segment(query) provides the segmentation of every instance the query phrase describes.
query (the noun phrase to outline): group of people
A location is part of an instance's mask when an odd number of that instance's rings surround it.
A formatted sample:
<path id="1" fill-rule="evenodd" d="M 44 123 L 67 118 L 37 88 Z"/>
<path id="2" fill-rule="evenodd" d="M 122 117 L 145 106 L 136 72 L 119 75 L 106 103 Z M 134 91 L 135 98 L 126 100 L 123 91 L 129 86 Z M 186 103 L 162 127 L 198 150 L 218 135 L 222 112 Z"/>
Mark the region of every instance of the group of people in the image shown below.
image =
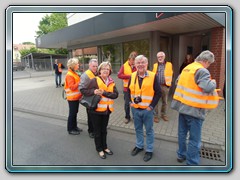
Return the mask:
<path id="1" fill-rule="evenodd" d="M 157 61 L 153 66 L 153 71 L 148 70 L 148 58 L 134 51 L 130 53 L 128 60 L 121 66 L 117 77 L 123 80 L 123 85 L 125 120 L 126 124 L 133 120 L 136 134 L 136 141 L 131 153 L 132 157 L 145 149 L 143 160 L 147 162 L 152 158 L 154 147 L 154 131 L 153 126 L 154 122 L 159 122 L 159 115 L 158 106 L 160 98 L 162 99 L 161 117 L 164 121 L 168 121 L 167 112 L 167 105 L 169 89 L 172 86 L 173 72 L 172 64 L 165 60 L 165 54 L 162 50 L 156 54 Z M 171 105 L 171 107 L 179 112 L 178 123 L 179 121 L 178 134 L 178 139 L 177 162 L 183 162 L 186 160 L 186 165 L 198 165 L 200 161 L 199 153 L 201 144 L 201 128 L 206 115 L 206 109 L 212 109 L 217 107 L 218 103 L 218 95 L 216 91 L 216 81 L 212 79 L 207 69 L 214 61 L 214 54 L 207 50 L 199 54 L 193 62 L 186 62 L 183 67 L 179 76 L 176 81 L 176 87 Z M 87 96 L 100 95 L 101 98 L 97 105 L 96 109 L 90 109 L 86 108 L 88 121 L 88 132 L 90 137 L 94 139 L 96 150 L 101 159 L 105 159 L 107 155 L 112 155 L 113 151 L 107 146 L 107 128 L 110 116 L 114 109 L 114 99 L 118 98 L 118 92 L 115 82 L 111 77 L 112 69 L 110 62 L 104 61 L 99 66 L 96 58 L 89 61 L 89 68 L 79 77 L 75 71 L 79 68 L 78 60 L 73 58 L 68 61 L 68 72 L 65 79 L 65 89 L 69 107 L 68 125 L 67 129 L 69 134 L 78 135 L 82 130 L 77 127 L 77 116 L 79 105 L 79 101 L 82 96 Z M 144 144 L 144 127 L 146 131 L 146 148 Z M 186 141 L 189 132 L 189 140 L 188 145 Z"/>
<path id="2" fill-rule="evenodd" d="M 114 101 L 118 96 L 118 91 L 115 84 L 113 80 L 110 76 L 112 69 L 110 62 L 102 62 L 98 67 L 98 63 L 97 59 L 91 59 L 89 62 L 89 69 L 87 70 L 80 76 L 76 72 L 79 67 L 79 63 L 78 59 L 72 58 L 69 59 L 67 64 L 68 68 L 68 71 L 65 78 L 65 83 L 64 87 L 66 94 L 67 99 L 69 106 L 69 113 L 68 117 L 67 130 L 69 134 L 74 135 L 79 135 L 82 130 L 77 125 L 77 115 L 79 107 L 79 100 L 84 96 L 90 96 L 97 95 L 101 96 L 101 98 L 97 105 L 96 109 L 86 108 L 87 115 L 88 121 L 88 131 L 90 138 L 94 138 L 95 146 L 96 150 L 101 158 L 104 159 L 106 158 L 106 154 L 113 155 L 113 152 L 108 148 L 107 143 L 107 128 L 110 114 L 114 109 L 113 107 Z"/>

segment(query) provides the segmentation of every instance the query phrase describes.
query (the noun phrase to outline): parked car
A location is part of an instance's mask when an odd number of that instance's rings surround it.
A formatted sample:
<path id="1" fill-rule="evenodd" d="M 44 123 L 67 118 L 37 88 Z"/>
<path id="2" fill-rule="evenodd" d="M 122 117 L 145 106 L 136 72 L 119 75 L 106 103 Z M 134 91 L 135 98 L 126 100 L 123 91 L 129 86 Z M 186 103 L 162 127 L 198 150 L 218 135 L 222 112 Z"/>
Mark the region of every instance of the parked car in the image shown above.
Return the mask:
<path id="1" fill-rule="evenodd" d="M 23 71 L 25 68 L 25 66 L 21 66 L 13 65 L 13 71 L 20 71 L 18 70 Z"/>

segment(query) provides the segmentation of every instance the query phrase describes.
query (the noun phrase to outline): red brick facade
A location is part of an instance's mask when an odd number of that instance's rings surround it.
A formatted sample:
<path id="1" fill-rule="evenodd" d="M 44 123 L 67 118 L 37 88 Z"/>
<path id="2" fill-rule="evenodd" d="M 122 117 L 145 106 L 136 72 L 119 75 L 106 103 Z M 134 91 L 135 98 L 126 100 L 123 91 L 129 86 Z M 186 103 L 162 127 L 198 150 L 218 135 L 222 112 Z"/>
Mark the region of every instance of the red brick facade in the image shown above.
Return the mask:
<path id="1" fill-rule="evenodd" d="M 215 63 L 214 63 L 210 66 L 209 70 L 212 76 L 212 78 L 216 80 L 217 84 L 217 88 L 223 89 L 223 85 L 225 80 L 225 49 L 226 51 L 225 42 L 225 28 L 221 27 L 219 28 L 213 28 L 211 31 L 210 50 L 210 51 L 214 53 L 215 57 Z M 218 94 L 221 96 L 222 96 L 222 91 Z"/>
<path id="2" fill-rule="evenodd" d="M 77 49 L 72 52 L 74 58 L 76 56 L 89 55 L 97 55 L 97 47 L 90 47 L 92 48 Z"/>

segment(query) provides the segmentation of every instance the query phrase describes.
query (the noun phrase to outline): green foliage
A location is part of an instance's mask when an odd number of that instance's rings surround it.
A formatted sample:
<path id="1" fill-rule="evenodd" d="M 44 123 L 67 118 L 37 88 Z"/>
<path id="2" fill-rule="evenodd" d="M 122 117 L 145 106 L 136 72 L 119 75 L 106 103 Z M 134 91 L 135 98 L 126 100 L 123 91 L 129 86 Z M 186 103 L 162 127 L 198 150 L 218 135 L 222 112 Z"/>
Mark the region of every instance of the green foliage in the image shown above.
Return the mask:
<path id="1" fill-rule="evenodd" d="M 55 54 L 68 54 L 68 50 L 67 49 L 59 48 L 61 49 L 57 49 L 53 50 L 55 51 Z"/>
<path id="2" fill-rule="evenodd" d="M 40 22 L 39 23 L 38 29 L 39 29 L 36 33 L 37 37 L 39 37 L 43 35 L 48 34 L 48 33 L 56 31 L 65 27 L 67 27 L 67 14 L 65 13 L 52 13 L 49 17 L 49 15 L 44 16 Z M 62 49 L 58 49 L 52 50 L 54 49 L 49 49 L 50 52 L 54 54 L 68 54 L 68 53 L 67 49 L 64 49 L 60 48 Z"/>
<path id="3" fill-rule="evenodd" d="M 39 29 L 36 33 L 37 37 L 41 37 L 39 36 L 47 34 L 50 32 L 53 32 L 63 28 L 66 27 L 67 27 L 67 18 L 66 13 L 52 13 L 49 17 L 49 15 L 44 16 L 40 22 L 39 23 L 38 29 Z"/>
<path id="4" fill-rule="evenodd" d="M 24 42 L 21 44 L 26 45 L 36 45 L 34 43 L 30 42 Z"/>
<path id="5" fill-rule="evenodd" d="M 56 54 L 54 49 L 38 49 L 39 54 L 40 53 L 51 54 Z"/>
<path id="6" fill-rule="evenodd" d="M 51 49 L 38 49 L 34 47 L 33 47 L 29 49 L 23 49 L 19 51 L 21 55 L 21 57 L 23 57 L 31 53 L 39 53 L 52 54 L 56 54 L 55 50 Z"/>
<path id="7" fill-rule="evenodd" d="M 21 57 L 23 57 L 29 54 L 34 52 L 38 52 L 38 49 L 34 47 L 29 48 L 31 49 L 23 49 L 19 51 L 21 55 Z"/>

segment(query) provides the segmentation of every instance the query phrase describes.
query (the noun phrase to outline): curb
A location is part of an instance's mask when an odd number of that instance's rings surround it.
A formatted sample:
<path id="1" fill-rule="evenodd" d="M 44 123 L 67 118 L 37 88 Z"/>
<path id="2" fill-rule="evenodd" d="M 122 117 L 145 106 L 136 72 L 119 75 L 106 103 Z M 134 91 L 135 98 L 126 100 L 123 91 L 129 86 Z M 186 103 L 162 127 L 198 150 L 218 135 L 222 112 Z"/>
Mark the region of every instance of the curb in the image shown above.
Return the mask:
<path id="1" fill-rule="evenodd" d="M 13 107 L 13 110 L 25 113 L 27 113 L 40 116 L 52 118 L 60 120 L 66 121 L 66 116 L 53 115 L 53 114 L 38 112 L 16 107 Z M 167 136 L 158 134 L 154 134 L 155 138 L 158 140 L 162 140 L 171 142 L 175 143 L 179 142 L 178 141 L 177 137 Z M 225 151 L 225 150 L 224 146 L 214 144 L 207 142 L 202 141 L 202 147 L 207 148 L 215 149 L 218 150 Z M 124 133 L 132 134 L 133 136 L 135 133 L 135 131 L 130 129 L 122 128 L 110 125 L 109 124 L 108 129 L 109 129 Z M 88 125 L 87 124 L 87 122 L 82 122 L 81 120 L 80 124 Z"/>

